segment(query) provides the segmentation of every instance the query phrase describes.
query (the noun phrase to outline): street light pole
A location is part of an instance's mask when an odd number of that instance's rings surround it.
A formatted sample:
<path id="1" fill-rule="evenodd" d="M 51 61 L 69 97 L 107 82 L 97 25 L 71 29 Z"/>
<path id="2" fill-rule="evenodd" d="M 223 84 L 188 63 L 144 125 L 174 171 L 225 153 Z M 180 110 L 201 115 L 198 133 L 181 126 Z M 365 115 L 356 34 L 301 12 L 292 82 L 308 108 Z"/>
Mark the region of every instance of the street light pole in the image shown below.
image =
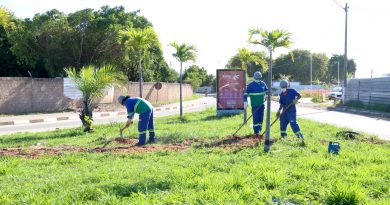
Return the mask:
<path id="1" fill-rule="evenodd" d="M 347 55 L 347 30 L 348 8 L 349 8 L 347 2 L 344 9 L 345 11 L 345 40 L 344 57 L 344 77 L 343 100 L 343 104 L 345 104 L 345 97 L 347 85 L 347 68 L 348 64 Z"/>

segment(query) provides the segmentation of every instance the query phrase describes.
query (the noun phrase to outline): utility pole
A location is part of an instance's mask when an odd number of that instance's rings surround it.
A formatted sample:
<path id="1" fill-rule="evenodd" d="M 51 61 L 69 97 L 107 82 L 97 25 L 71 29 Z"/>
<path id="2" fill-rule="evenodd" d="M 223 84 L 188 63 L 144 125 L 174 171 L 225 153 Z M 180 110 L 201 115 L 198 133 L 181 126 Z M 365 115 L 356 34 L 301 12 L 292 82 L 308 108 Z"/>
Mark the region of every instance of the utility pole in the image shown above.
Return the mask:
<path id="1" fill-rule="evenodd" d="M 347 30 L 348 8 L 349 8 L 347 2 L 344 9 L 345 13 L 345 40 L 344 57 L 344 79 L 343 100 L 343 104 L 345 104 L 345 96 L 347 85 L 347 68 L 348 64 L 347 55 Z"/>

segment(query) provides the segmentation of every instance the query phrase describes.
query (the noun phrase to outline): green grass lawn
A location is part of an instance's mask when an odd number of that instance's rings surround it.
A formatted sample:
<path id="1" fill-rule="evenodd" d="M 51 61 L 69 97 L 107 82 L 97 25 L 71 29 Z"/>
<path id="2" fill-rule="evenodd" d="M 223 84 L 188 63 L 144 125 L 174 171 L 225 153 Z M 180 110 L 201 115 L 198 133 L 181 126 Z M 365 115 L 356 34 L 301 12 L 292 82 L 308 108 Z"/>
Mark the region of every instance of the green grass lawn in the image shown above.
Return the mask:
<path id="1" fill-rule="evenodd" d="M 301 147 L 289 128 L 289 139 L 275 143 L 269 153 L 263 153 L 263 145 L 244 148 L 225 149 L 220 147 L 208 148 L 192 148 L 182 151 L 162 151 L 137 154 L 97 153 L 66 153 L 56 156 L 46 155 L 33 159 L 9 156 L 0 156 L 0 204 L 272 204 L 272 202 L 303 204 L 390 204 L 390 159 L 390 143 L 380 143 L 373 138 L 369 141 L 336 139 L 335 135 L 340 129 L 330 125 L 299 119 L 298 121 L 306 138 L 307 146 Z M 215 109 L 197 113 L 185 114 L 184 120 L 179 120 L 177 116 L 160 118 L 156 119 L 156 132 L 161 144 L 166 144 L 188 140 L 203 142 L 209 142 L 229 137 L 242 122 L 242 115 L 219 118 L 215 117 Z M 0 146 L 4 148 L 21 147 L 26 149 L 38 143 L 47 146 L 72 145 L 90 147 L 101 146 L 103 140 L 118 136 L 118 124 L 96 126 L 96 133 L 85 134 L 79 129 L 67 129 L 49 132 L 31 134 L 27 133 L 4 136 L 0 136 Z M 340 155 L 328 155 L 327 150 L 327 141 L 337 141 L 341 143 Z M 124 134 L 137 139 L 136 125 Z M 252 133 L 250 126 L 245 126 L 238 134 L 245 135 Z M 271 137 L 279 137 L 278 125 L 271 129 Z"/>

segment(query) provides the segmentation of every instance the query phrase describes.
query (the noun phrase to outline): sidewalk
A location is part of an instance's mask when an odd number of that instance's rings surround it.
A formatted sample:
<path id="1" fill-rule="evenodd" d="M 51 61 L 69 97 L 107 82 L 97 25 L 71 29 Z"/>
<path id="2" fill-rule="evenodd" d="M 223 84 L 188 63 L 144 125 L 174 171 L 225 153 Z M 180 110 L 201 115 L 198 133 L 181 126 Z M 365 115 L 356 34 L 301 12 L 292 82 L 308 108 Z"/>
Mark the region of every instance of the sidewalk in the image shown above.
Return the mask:
<path id="1" fill-rule="evenodd" d="M 12 116 L 8 116 L 0 117 L 0 126 L 11 125 L 15 125 L 36 123 L 40 123 L 62 121 L 79 119 L 79 112 L 57 112 L 59 113 L 41 114 L 31 114 Z M 187 101 L 183 101 L 183 109 L 188 108 L 196 107 L 202 105 L 215 103 L 212 97 L 204 97 L 195 100 Z M 123 106 L 123 109 L 119 109 L 113 112 L 93 112 L 93 118 L 101 118 L 113 116 L 126 116 L 127 114 L 126 110 Z M 179 110 L 180 103 L 173 103 L 171 104 L 163 105 L 160 107 L 155 107 L 153 112 L 159 112 L 167 110 Z"/>

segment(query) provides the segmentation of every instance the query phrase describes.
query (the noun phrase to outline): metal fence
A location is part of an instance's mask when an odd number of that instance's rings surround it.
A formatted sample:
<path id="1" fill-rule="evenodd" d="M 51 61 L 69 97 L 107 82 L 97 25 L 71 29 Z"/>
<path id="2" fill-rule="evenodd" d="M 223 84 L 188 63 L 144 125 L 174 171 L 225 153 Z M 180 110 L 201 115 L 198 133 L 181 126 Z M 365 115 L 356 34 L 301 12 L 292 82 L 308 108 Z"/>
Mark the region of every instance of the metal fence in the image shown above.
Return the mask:
<path id="1" fill-rule="evenodd" d="M 345 95 L 346 102 L 360 102 L 366 105 L 379 105 L 377 104 L 386 105 L 390 105 L 390 77 L 385 77 L 383 78 L 357 79 L 351 79 L 348 83 Z"/>

